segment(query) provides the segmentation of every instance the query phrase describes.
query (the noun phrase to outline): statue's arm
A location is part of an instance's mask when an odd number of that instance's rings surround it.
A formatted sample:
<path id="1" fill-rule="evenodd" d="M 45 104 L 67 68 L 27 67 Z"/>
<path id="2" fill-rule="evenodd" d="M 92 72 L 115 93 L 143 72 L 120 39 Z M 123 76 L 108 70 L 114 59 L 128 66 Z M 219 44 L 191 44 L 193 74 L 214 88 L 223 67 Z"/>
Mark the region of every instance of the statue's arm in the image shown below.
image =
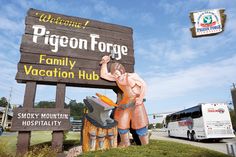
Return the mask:
<path id="1" fill-rule="evenodd" d="M 130 76 L 129 83 L 131 87 L 131 88 L 135 88 L 135 86 L 138 86 L 139 87 L 139 91 L 138 95 L 139 95 L 136 99 L 136 104 L 140 104 L 143 103 L 143 99 L 144 99 L 147 87 L 147 86 L 145 82 L 138 74 L 134 73 Z"/>
<path id="2" fill-rule="evenodd" d="M 115 81 L 115 80 L 114 76 L 110 73 L 109 74 L 107 64 L 110 60 L 110 57 L 108 56 L 104 56 L 101 61 L 100 64 L 101 64 L 100 77 L 106 80 L 111 81 Z"/>

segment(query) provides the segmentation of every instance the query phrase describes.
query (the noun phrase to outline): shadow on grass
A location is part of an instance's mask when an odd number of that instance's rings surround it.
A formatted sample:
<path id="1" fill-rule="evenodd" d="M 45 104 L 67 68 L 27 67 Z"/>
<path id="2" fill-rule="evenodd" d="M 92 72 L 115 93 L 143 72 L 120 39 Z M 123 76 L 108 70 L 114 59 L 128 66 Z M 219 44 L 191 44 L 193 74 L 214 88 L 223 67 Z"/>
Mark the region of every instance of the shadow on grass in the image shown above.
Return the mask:
<path id="1" fill-rule="evenodd" d="M 224 142 L 223 139 L 202 139 L 204 140 L 200 140 L 194 141 L 193 140 L 190 142 L 194 142 L 207 143 L 226 143 L 228 142 Z M 182 140 L 189 141 L 189 139 L 185 138 L 170 136 L 172 137 L 168 137 L 171 138 L 178 139 Z"/>
<path id="2" fill-rule="evenodd" d="M 80 144 L 80 140 L 67 140 L 63 142 L 63 150 L 67 151 L 71 148 L 75 146 L 81 145 Z M 45 142 L 38 144 L 37 144 L 30 146 L 30 150 L 32 150 L 37 147 L 38 148 L 42 148 L 46 146 L 50 147 L 51 145 L 51 141 L 47 142 Z"/>

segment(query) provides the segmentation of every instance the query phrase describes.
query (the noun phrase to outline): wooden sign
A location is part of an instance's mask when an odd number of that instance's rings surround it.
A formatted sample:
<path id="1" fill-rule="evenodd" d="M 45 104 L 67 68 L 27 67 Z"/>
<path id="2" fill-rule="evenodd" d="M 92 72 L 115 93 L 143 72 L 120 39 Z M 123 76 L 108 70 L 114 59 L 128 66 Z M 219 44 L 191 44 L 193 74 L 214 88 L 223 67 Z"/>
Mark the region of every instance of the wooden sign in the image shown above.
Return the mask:
<path id="1" fill-rule="evenodd" d="M 206 36 L 215 35 L 222 32 L 224 29 L 225 22 L 226 18 L 226 16 L 224 13 L 225 10 L 223 9 L 210 9 L 212 10 L 208 10 L 193 12 L 191 12 L 190 15 L 191 22 L 193 23 L 194 27 L 190 29 L 192 33 L 192 37 L 197 37 Z"/>
<path id="2" fill-rule="evenodd" d="M 14 114 L 12 122 L 13 123 L 11 129 L 13 131 L 26 131 L 45 130 L 51 130 L 55 131 L 64 130 L 68 130 L 71 128 L 70 121 L 70 111 L 69 109 L 49 108 L 15 108 L 13 111 Z"/>
<path id="3" fill-rule="evenodd" d="M 29 81 L 35 81 L 42 84 L 51 84 L 64 83 L 70 86 L 92 87 L 107 88 L 112 88 L 117 87 L 115 83 L 104 80 L 100 78 L 100 67 L 99 62 L 104 55 L 114 54 L 114 61 L 119 62 L 125 66 L 127 72 L 134 72 L 134 52 L 133 47 L 132 28 L 113 24 L 106 23 L 88 19 L 63 15 L 33 9 L 29 9 L 25 22 L 25 33 L 22 38 L 22 42 L 20 47 L 21 57 L 18 66 L 18 71 L 16 77 L 17 82 L 22 83 Z"/>

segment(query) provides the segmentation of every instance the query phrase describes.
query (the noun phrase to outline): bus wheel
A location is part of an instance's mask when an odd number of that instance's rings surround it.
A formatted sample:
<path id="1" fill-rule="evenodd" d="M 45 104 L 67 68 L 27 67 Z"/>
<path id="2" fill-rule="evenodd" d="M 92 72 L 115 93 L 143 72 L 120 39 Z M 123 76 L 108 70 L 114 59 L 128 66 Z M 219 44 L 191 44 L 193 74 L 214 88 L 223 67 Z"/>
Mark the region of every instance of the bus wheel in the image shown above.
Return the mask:
<path id="1" fill-rule="evenodd" d="M 192 135 L 188 130 L 187 135 L 188 140 L 190 140 L 191 142 L 192 138 Z"/>
<path id="2" fill-rule="evenodd" d="M 194 131 L 192 133 L 192 137 L 193 141 L 197 141 L 196 135 Z"/>

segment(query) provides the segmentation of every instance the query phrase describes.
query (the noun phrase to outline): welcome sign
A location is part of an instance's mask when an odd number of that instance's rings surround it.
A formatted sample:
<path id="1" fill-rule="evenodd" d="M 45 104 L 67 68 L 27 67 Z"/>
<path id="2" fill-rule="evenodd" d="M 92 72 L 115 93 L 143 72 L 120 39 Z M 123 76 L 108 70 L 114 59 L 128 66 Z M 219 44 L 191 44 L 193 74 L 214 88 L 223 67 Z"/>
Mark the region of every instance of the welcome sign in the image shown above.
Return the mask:
<path id="1" fill-rule="evenodd" d="M 125 66 L 127 72 L 134 72 L 134 52 L 133 47 L 132 28 L 97 21 L 93 20 L 76 17 L 67 16 L 38 10 L 30 9 L 27 14 L 25 22 L 26 25 L 25 29 L 25 33 L 22 38 L 21 48 L 20 46 L 21 57 L 18 66 L 18 71 L 16 77 L 17 82 L 22 83 L 29 81 L 36 81 L 37 83 L 50 84 L 64 83 L 71 86 L 91 87 L 108 88 L 112 88 L 116 87 L 116 84 L 99 78 L 100 68 L 99 62 L 103 56 L 112 54 L 114 59 L 113 61 L 119 62 Z"/>

